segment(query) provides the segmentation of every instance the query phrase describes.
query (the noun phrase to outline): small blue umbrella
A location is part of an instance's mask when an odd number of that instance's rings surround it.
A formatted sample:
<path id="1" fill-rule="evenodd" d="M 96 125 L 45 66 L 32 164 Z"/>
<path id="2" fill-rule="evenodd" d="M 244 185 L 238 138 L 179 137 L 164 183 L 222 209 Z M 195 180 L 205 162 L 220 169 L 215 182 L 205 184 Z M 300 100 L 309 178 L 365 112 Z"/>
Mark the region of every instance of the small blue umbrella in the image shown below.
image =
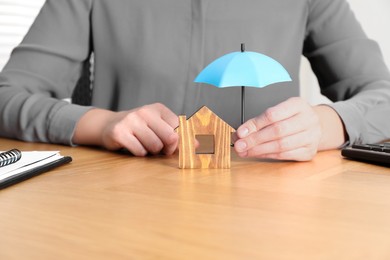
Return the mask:
<path id="1" fill-rule="evenodd" d="M 241 123 L 244 123 L 245 93 L 245 86 L 261 88 L 275 83 L 291 81 L 291 77 L 283 66 L 275 60 L 265 55 L 255 52 L 245 51 L 245 45 L 241 43 L 241 52 L 233 52 L 225 55 L 217 59 L 204 68 L 196 78 L 195 83 L 206 83 L 220 88 L 229 87 L 241 86 Z"/>

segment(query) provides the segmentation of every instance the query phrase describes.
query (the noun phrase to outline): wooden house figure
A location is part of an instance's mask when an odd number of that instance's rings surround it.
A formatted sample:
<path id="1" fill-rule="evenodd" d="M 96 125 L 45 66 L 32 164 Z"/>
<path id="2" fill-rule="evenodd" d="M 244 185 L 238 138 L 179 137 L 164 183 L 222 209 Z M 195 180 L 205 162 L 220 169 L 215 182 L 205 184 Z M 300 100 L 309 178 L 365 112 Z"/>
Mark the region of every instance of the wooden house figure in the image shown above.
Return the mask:
<path id="1" fill-rule="evenodd" d="M 231 135 L 235 130 L 215 114 L 211 110 L 205 106 L 203 106 L 187 120 L 185 115 L 179 116 L 179 127 L 177 128 L 179 135 L 179 168 L 230 168 L 231 154 Z M 211 147 L 211 151 L 205 152 L 197 152 L 197 142 L 204 137 L 208 137 L 206 139 Z"/>

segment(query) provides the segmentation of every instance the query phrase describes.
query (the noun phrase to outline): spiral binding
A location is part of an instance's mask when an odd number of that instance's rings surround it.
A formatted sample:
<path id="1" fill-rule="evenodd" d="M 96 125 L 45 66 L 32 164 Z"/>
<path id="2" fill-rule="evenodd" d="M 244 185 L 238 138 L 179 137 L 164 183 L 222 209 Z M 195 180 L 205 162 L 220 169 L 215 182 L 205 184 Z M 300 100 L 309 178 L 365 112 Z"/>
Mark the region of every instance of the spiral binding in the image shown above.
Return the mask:
<path id="1" fill-rule="evenodd" d="M 0 153 L 0 167 L 1 167 L 14 163 L 20 159 L 22 155 L 21 151 L 17 149 L 13 149 L 2 153 Z"/>

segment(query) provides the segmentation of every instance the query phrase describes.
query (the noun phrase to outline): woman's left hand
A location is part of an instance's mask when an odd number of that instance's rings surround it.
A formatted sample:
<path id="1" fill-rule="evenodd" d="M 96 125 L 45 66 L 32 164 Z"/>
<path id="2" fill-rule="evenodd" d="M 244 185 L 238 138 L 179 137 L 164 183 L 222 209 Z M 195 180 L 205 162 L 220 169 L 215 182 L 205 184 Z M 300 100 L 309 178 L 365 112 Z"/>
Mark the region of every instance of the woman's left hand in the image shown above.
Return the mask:
<path id="1" fill-rule="evenodd" d="M 240 157 L 273 158 L 271 159 L 304 161 L 311 160 L 316 154 L 318 150 L 322 135 L 322 131 L 320 119 L 314 108 L 301 98 L 294 97 L 266 110 L 264 113 L 247 121 L 237 129 L 237 139 L 234 145 L 236 151 Z"/>

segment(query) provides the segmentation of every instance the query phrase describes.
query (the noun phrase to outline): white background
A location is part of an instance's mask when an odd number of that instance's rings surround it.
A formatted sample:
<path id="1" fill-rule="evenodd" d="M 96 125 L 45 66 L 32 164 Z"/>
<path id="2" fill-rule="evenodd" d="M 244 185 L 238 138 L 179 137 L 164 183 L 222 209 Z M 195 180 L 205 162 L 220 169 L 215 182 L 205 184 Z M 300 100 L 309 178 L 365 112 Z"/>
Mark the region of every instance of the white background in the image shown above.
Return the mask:
<path id="1" fill-rule="evenodd" d="M 0 0 L 0 70 L 5 65 L 14 46 L 18 44 L 22 39 L 24 35 L 33 21 L 44 1 L 45 0 Z M 389 28 L 390 24 L 390 0 L 348 0 L 369 37 L 379 42 L 387 63 L 390 67 L 390 32 Z M 313 104 L 330 102 L 319 94 L 319 90 L 316 78 L 311 71 L 310 67 L 304 58 L 301 70 L 301 96 Z"/>
<path id="2" fill-rule="evenodd" d="M 390 0 L 348 0 L 355 14 L 369 38 L 376 40 L 380 45 L 387 65 L 390 67 L 390 28 L 389 30 L 390 22 Z M 310 67 L 306 59 L 303 59 L 301 70 L 301 95 L 312 104 L 325 103 L 329 103 L 330 101 L 319 93 L 319 89 L 317 81 L 314 75 L 311 71 Z"/>
<path id="3" fill-rule="evenodd" d="M 40 8 L 44 2 L 44 0 L 0 0 L 0 70 L 1 70 L 9 58 L 10 53 L 16 44 L 20 43 L 20 42 L 39 11 Z"/>

